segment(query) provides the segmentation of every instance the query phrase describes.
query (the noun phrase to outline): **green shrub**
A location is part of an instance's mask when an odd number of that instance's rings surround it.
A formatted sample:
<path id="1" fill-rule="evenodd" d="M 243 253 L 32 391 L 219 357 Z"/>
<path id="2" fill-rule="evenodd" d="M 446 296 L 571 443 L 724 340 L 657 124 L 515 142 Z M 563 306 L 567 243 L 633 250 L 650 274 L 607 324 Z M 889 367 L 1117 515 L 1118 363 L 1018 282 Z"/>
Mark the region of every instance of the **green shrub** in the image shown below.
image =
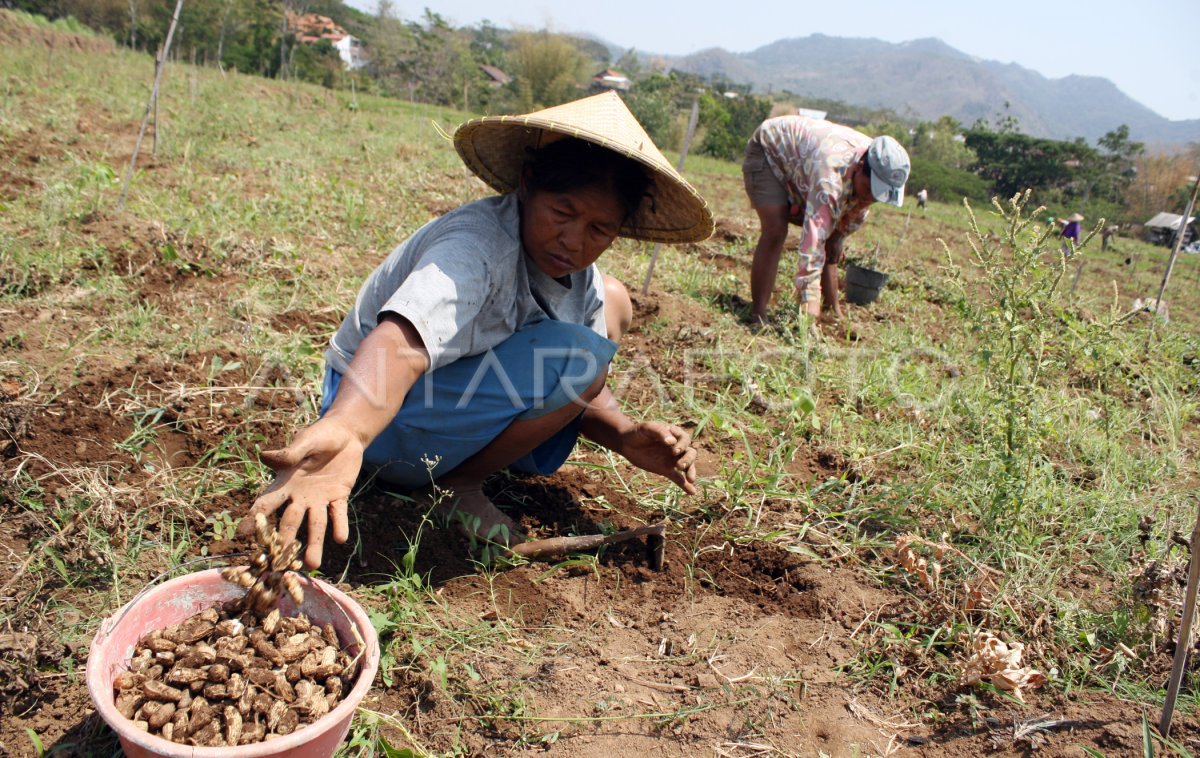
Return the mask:
<path id="1" fill-rule="evenodd" d="M 939 201 L 959 203 L 964 197 L 974 202 L 986 205 L 990 199 L 989 185 L 986 180 L 968 171 L 951 167 L 925 158 L 915 156 L 911 157 L 912 169 L 908 184 L 909 189 L 914 192 L 924 187 L 931 198 Z"/>
<path id="2" fill-rule="evenodd" d="M 678 110 L 674 101 L 674 94 L 669 87 L 655 87 L 652 81 L 645 86 L 641 84 L 632 91 L 623 95 L 626 104 L 657 146 L 661 148 L 678 148 L 671 139 L 676 131 L 675 123 Z M 656 75 L 658 79 L 666 79 L 660 75 Z"/>
<path id="3" fill-rule="evenodd" d="M 740 160 L 748 140 L 760 123 L 768 117 L 772 104 L 768 99 L 750 94 L 733 98 L 725 98 L 719 95 L 705 94 L 700 100 L 700 123 L 706 127 L 706 135 L 700 147 L 701 153 L 728 160 Z"/>

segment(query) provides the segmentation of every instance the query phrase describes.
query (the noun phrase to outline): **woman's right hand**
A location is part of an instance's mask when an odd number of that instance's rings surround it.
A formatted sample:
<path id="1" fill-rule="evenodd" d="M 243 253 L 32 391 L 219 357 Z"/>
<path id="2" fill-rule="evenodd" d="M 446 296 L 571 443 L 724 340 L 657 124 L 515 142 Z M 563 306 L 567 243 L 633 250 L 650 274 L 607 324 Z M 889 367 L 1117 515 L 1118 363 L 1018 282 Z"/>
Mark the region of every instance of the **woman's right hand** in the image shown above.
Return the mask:
<path id="1" fill-rule="evenodd" d="M 295 538 L 301 524 L 307 519 L 307 544 L 303 562 L 311 569 L 320 565 L 327 526 L 332 522 L 333 540 L 340 544 L 347 541 L 349 534 L 347 518 L 348 499 L 361 468 L 364 446 L 353 430 L 334 418 L 324 417 L 297 434 L 292 443 L 282 449 L 261 452 L 261 460 L 276 471 L 276 479 L 257 500 L 239 526 L 239 533 L 252 535 L 256 513 L 270 516 L 286 504 L 279 526 L 280 536 L 286 544 Z"/>

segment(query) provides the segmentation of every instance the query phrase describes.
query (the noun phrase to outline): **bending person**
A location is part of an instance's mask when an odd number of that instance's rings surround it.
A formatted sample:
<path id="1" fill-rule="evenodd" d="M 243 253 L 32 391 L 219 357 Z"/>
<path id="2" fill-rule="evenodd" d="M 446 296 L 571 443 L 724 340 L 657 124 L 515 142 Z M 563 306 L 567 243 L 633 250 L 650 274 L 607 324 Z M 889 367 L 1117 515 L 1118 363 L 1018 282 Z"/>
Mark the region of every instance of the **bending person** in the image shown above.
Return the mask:
<path id="1" fill-rule="evenodd" d="M 901 206 L 910 169 L 909 157 L 903 147 L 889 135 L 872 139 L 848 127 L 795 114 L 769 119 L 760 125 L 746 146 L 743 170 L 745 189 L 762 225 L 751 269 L 752 319 L 759 324 L 768 323 L 768 309 L 790 223 L 802 225 L 796 274 L 794 280 L 796 295 L 805 312 L 816 317 L 822 311 L 840 317 L 837 265 L 843 261 L 843 239 L 864 224 L 870 203 L 878 201 Z"/>

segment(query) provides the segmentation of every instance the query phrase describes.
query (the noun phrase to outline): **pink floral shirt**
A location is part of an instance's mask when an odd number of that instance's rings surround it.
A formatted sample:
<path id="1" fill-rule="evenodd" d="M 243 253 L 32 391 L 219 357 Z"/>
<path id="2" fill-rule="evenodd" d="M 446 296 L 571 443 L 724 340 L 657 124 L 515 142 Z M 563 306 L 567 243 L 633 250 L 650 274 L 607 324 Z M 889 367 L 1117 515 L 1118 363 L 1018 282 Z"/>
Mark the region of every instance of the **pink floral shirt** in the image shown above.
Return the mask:
<path id="1" fill-rule="evenodd" d="M 867 218 L 867 206 L 853 203 L 853 188 L 846 178 L 847 172 L 870 145 L 870 138 L 854 129 L 827 121 L 792 115 L 768 119 L 760 125 L 753 137 L 762 147 L 772 172 L 787 189 L 792 204 L 803 206 L 804 213 L 795 286 L 801 290 L 819 278 L 825 262 L 825 242 L 835 230 L 847 235 L 859 228 Z"/>

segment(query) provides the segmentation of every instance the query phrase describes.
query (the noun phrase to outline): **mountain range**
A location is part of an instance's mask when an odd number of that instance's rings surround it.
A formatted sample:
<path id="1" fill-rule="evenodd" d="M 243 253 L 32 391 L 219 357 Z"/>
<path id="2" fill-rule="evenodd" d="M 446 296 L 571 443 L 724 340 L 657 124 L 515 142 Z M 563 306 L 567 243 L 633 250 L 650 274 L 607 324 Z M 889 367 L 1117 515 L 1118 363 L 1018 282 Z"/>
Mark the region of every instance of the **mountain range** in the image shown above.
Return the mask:
<path id="1" fill-rule="evenodd" d="M 1091 142 L 1123 124 L 1130 126 L 1131 137 L 1153 147 L 1172 147 L 1200 141 L 1200 119 L 1171 121 L 1131 98 L 1106 78 L 1074 75 L 1053 80 L 1017 64 L 977 59 L 933 37 L 895 44 L 875 39 L 854 39 L 815 34 L 807 37 L 782 39 L 747 53 L 732 53 L 718 47 L 682 56 L 651 56 L 679 70 L 707 76 L 720 75 L 732 82 L 752 84 L 759 92 L 788 90 L 799 96 L 837 99 L 852 105 L 891 109 L 903 117 L 932 120 L 948 114 L 968 127 L 981 117 L 992 121 L 1008 115 L 1018 120 L 1020 132 L 1035 136 L 1069 140 L 1081 136 Z"/>

